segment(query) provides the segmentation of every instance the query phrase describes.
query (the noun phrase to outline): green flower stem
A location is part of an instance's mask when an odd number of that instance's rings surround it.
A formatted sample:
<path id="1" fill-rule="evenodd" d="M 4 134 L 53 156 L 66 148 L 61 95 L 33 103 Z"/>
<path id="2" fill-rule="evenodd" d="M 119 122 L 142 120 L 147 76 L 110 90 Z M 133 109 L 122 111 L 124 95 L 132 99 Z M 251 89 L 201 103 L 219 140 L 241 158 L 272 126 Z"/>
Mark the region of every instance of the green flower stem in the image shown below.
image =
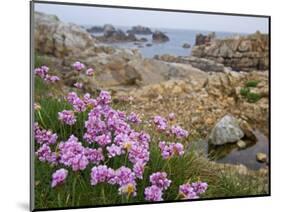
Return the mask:
<path id="1" fill-rule="evenodd" d="M 59 188 L 57 197 L 58 201 L 58 206 L 61 207 L 62 207 L 61 195 L 61 191 Z"/>
<path id="2" fill-rule="evenodd" d="M 104 189 L 104 185 L 102 185 L 101 194 L 103 201 L 104 204 L 106 204 L 106 198 Z"/>
<path id="3" fill-rule="evenodd" d="M 128 149 L 126 153 L 124 165 L 126 166 L 128 157 Z"/>
<path id="4" fill-rule="evenodd" d="M 39 109 L 38 114 L 39 118 L 44 128 L 46 128 L 46 125 L 43 120 L 40 110 Z"/>
<path id="5" fill-rule="evenodd" d="M 72 186 L 72 206 L 75 206 L 75 199 L 76 189 L 77 179 L 79 175 L 78 174 L 80 173 L 76 173 L 74 179 Z"/>

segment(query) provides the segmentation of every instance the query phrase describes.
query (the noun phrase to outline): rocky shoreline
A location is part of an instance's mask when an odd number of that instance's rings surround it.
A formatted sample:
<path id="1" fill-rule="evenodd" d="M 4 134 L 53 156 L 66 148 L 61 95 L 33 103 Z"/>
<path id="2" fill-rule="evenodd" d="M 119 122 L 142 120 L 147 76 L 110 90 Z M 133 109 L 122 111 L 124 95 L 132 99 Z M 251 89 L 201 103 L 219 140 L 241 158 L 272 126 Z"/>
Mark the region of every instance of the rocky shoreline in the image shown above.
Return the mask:
<path id="1" fill-rule="evenodd" d="M 64 23 L 60 21 L 57 17 L 35 12 L 35 51 L 40 57 L 49 62 L 50 68 L 56 70 L 63 80 L 65 90 L 72 86 L 75 75 L 69 68 L 74 61 L 79 60 L 88 66 L 95 68 L 95 77 L 91 79 L 81 77 L 81 82 L 85 85 L 83 89 L 87 92 L 93 93 L 102 88 L 110 90 L 116 103 L 129 103 L 128 109 L 149 116 L 155 113 L 165 115 L 174 110 L 176 115 L 180 119 L 179 124 L 190 130 L 194 139 L 205 138 L 209 135 L 217 122 L 226 115 L 230 114 L 238 120 L 241 130 L 247 139 L 253 139 L 252 130 L 258 129 L 267 136 L 268 135 L 269 93 L 268 70 L 268 36 L 258 33 L 251 35 L 225 39 L 217 39 L 213 34 L 209 36 L 197 35 L 196 44 L 192 50 L 192 56 L 181 57 L 169 55 L 157 55 L 153 58 L 144 58 L 137 49 L 127 49 L 115 48 L 107 44 L 117 40 L 142 42 L 136 38 L 134 34 L 149 34 L 155 37 L 155 42 L 166 42 L 170 39 L 160 32 L 153 32 L 144 27 L 137 26 L 125 33 L 120 31 L 112 26 L 95 27 L 87 30 L 77 25 Z M 88 32 L 99 32 L 104 34 L 98 38 L 94 37 Z M 248 86 L 249 82 L 257 82 L 254 87 Z M 238 136 L 235 142 L 239 141 L 243 136 Z"/>

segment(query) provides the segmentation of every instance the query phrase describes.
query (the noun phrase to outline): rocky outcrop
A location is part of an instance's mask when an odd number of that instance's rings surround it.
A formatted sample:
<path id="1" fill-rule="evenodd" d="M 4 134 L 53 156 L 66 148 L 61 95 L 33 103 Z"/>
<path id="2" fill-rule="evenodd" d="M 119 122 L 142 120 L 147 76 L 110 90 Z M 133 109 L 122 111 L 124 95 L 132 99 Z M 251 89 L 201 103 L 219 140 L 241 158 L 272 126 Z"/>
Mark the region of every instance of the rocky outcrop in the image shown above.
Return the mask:
<path id="1" fill-rule="evenodd" d="M 164 33 L 160 31 L 155 31 L 154 33 L 153 31 L 152 38 L 153 42 L 160 43 L 167 42 L 169 41 L 169 37 Z"/>
<path id="2" fill-rule="evenodd" d="M 136 26 L 134 26 L 129 30 L 127 30 L 127 34 L 128 33 L 143 35 L 148 35 L 152 34 L 152 32 L 150 28 L 149 27 L 145 27 L 140 25 Z"/>
<path id="3" fill-rule="evenodd" d="M 193 136 L 205 137 L 209 135 L 216 122 L 222 117 L 227 114 L 231 114 L 239 120 L 247 122 L 250 128 L 246 129 L 241 126 L 247 138 L 252 140 L 252 129 L 258 129 L 267 136 L 268 134 L 268 114 L 269 112 L 268 97 L 265 96 L 255 103 L 249 103 L 240 95 L 240 88 L 244 86 L 246 82 L 255 79 L 260 81 L 260 91 L 267 90 L 268 94 L 268 72 L 255 71 L 248 73 L 239 73 L 231 71 L 217 72 L 204 72 L 195 68 L 188 64 L 174 63 L 167 63 L 170 67 L 169 74 L 166 81 L 154 84 L 150 84 L 137 88 L 132 88 L 122 91 L 117 92 L 117 98 L 124 96 L 131 96 L 134 100 L 132 107 L 140 114 L 145 113 L 148 117 L 158 113 L 165 116 L 171 112 L 175 113 L 179 124 L 188 128 Z"/>
<path id="4" fill-rule="evenodd" d="M 233 143 L 239 141 L 244 135 L 243 131 L 240 129 L 239 124 L 237 119 L 230 115 L 227 115 L 222 118 L 222 119 L 218 121 L 212 130 L 210 135 L 208 139 L 210 140 L 208 141 L 214 145 L 220 145 L 228 143 Z"/>
<path id="5" fill-rule="evenodd" d="M 205 58 L 213 60 L 233 68 L 234 70 L 241 71 L 264 70 L 268 70 L 269 62 L 269 56 L 268 35 L 257 32 L 251 35 L 245 36 L 238 36 L 230 38 L 220 39 L 216 38 L 204 43 L 198 41 L 198 45 L 194 46 L 192 50 L 192 54 L 193 56 Z"/>
<path id="6" fill-rule="evenodd" d="M 120 29 L 116 29 L 118 30 L 112 30 L 114 31 L 108 30 L 104 31 L 104 35 L 102 36 L 96 36 L 96 39 L 102 42 L 108 43 L 121 42 L 131 42 L 138 41 L 138 40 L 134 34 L 130 33 L 126 34 L 125 32 Z"/>
<path id="7" fill-rule="evenodd" d="M 204 35 L 200 33 L 196 35 L 195 41 L 195 45 L 209 45 L 210 43 L 215 37 L 216 36 L 214 32 L 210 33 L 208 35 Z"/>
<path id="8" fill-rule="evenodd" d="M 190 44 L 186 43 L 185 43 L 181 46 L 184 48 L 190 48 L 192 46 Z"/>
<path id="9" fill-rule="evenodd" d="M 155 55 L 154 58 L 158 60 L 160 60 L 168 62 L 178 63 L 189 64 L 196 68 L 197 68 L 203 71 L 210 72 L 222 72 L 226 69 L 223 64 L 219 63 L 215 61 L 203 58 L 194 57 L 176 56 L 165 54 L 163 55 Z"/>
<path id="10" fill-rule="evenodd" d="M 79 26 L 74 24 L 70 24 L 61 22 L 56 16 L 43 14 L 44 13 L 35 12 L 34 35 L 35 38 L 34 43 L 35 47 L 35 51 L 42 54 L 46 54 L 56 56 L 54 57 L 64 58 L 70 55 L 77 54 L 83 51 L 89 47 L 93 47 L 96 45 L 96 41 L 86 30 Z"/>
<path id="11" fill-rule="evenodd" d="M 134 33 L 130 32 L 126 33 L 122 30 L 120 29 L 116 29 L 113 25 L 109 24 L 105 24 L 104 26 L 94 26 L 87 29 L 88 32 L 91 33 L 103 33 L 103 35 L 93 35 L 96 39 L 100 41 L 105 43 L 124 42 L 131 42 L 138 41 Z M 142 41 L 141 39 L 140 41 Z"/>
<path id="12" fill-rule="evenodd" d="M 104 27 L 102 26 L 92 26 L 92 27 L 85 29 L 90 33 L 103 33 L 104 31 Z"/>

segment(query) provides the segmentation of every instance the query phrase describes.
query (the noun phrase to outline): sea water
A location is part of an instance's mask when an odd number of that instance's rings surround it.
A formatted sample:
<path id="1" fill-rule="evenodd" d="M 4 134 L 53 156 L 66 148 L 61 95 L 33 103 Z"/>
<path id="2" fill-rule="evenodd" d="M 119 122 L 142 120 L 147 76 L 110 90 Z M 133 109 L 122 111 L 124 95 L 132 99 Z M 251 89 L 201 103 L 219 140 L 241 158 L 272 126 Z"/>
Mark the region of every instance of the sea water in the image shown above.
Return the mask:
<path id="1" fill-rule="evenodd" d="M 180 56 L 190 56 L 191 54 L 192 48 L 195 44 L 196 35 L 200 33 L 206 35 L 210 33 L 210 31 L 196 30 L 174 29 L 155 29 L 151 28 L 152 31 L 158 30 L 165 33 L 169 38 L 169 42 L 159 43 L 154 43 L 152 40 L 152 35 L 135 35 L 138 39 L 142 38 L 146 38 L 148 42 L 118 42 L 107 44 L 114 47 L 125 48 L 133 48 L 138 49 L 144 57 L 151 58 L 157 55 L 167 54 L 171 55 Z M 221 32 L 215 32 L 217 38 L 222 38 L 231 37 L 239 35 L 245 35 L 245 33 Z M 131 27 L 126 27 L 115 27 L 122 30 L 125 32 Z M 183 48 L 183 43 L 187 43 L 192 47 L 188 48 Z M 94 36 L 98 36 L 103 34 L 97 33 L 93 33 Z M 146 46 L 146 44 L 152 44 L 152 46 Z"/>

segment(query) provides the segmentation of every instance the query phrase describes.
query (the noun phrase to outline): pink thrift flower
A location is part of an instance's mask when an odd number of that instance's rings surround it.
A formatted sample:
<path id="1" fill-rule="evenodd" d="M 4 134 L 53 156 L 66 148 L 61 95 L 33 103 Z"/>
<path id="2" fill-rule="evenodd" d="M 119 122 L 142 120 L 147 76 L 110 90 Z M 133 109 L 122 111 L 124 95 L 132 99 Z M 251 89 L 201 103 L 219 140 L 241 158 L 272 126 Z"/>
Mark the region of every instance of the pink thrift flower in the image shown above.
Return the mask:
<path id="1" fill-rule="evenodd" d="M 67 177 L 68 173 L 69 172 L 65 169 L 62 168 L 54 172 L 52 176 L 52 180 L 51 187 L 55 187 L 62 184 L 62 182 L 63 184 L 65 180 Z"/>
<path id="2" fill-rule="evenodd" d="M 184 154 L 184 148 L 183 144 L 179 143 L 173 143 L 172 146 L 173 146 L 174 154 L 179 155 L 180 156 Z"/>
<path id="3" fill-rule="evenodd" d="M 175 114 L 173 113 L 169 113 L 168 115 L 168 119 L 171 120 L 171 121 L 175 119 Z"/>
<path id="4" fill-rule="evenodd" d="M 106 145 L 111 143 L 111 136 L 108 134 L 102 134 L 104 135 L 97 136 L 95 140 L 100 146 L 106 146 Z"/>
<path id="5" fill-rule="evenodd" d="M 39 68 L 35 68 L 34 72 L 35 74 L 36 75 L 43 79 L 44 79 L 48 72 L 49 68 L 45 66 L 43 66 Z"/>
<path id="6" fill-rule="evenodd" d="M 116 183 L 121 186 L 124 185 L 126 185 L 130 183 L 134 184 L 135 182 L 135 175 L 130 168 L 124 167 L 126 166 L 121 166 L 120 168 L 115 171 L 115 175 Z"/>
<path id="7" fill-rule="evenodd" d="M 58 119 L 63 122 L 69 125 L 74 125 L 76 121 L 76 119 L 73 111 L 69 110 L 63 110 L 63 111 L 58 113 Z"/>
<path id="8" fill-rule="evenodd" d="M 188 132 L 180 127 L 178 126 L 172 126 L 171 129 L 171 133 L 173 134 L 178 138 L 184 138 L 188 137 Z"/>
<path id="9" fill-rule="evenodd" d="M 141 119 L 139 117 L 136 113 L 132 112 L 128 117 L 129 118 L 127 118 L 129 122 L 137 124 L 141 123 Z"/>
<path id="10" fill-rule="evenodd" d="M 115 184 L 115 179 L 114 181 L 115 174 L 114 170 L 110 168 L 109 168 L 105 165 L 100 165 L 92 168 L 91 173 L 91 185 L 97 185 L 99 183 L 107 182 L 111 184 Z"/>
<path id="11" fill-rule="evenodd" d="M 143 175 L 145 167 L 145 164 L 141 163 L 142 162 L 138 162 L 134 164 L 133 167 L 133 171 L 135 174 L 136 178 L 141 179 L 143 179 Z"/>
<path id="12" fill-rule="evenodd" d="M 160 131 L 164 131 L 167 127 L 167 120 L 164 118 L 160 116 L 155 116 L 153 120 L 155 125 L 156 125 L 156 128 Z"/>
<path id="13" fill-rule="evenodd" d="M 198 181 L 200 182 L 195 182 L 191 184 L 191 185 L 196 193 L 199 195 L 205 193 L 208 187 L 208 184 L 205 182 Z"/>
<path id="14" fill-rule="evenodd" d="M 101 161 L 104 161 L 104 157 L 102 148 L 94 149 L 90 148 L 86 148 L 85 151 L 85 155 L 89 161 L 90 162 L 96 164 L 100 164 Z"/>
<path id="15" fill-rule="evenodd" d="M 72 105 L 74 110 L 77 112 L 84 112 L 87 108 L 85 102 L 79 98 L 77 94 L 74 92 L 70 92 L 67 97 L 67 101 Z"/>
<path id="16" fill-rule="evenodd" d="M 43 66 L 40 67 L 35 69 L 34 71 L 35 75 L 36 75 L 45 81 L 50 82 L 48 83 L 53 83 L 58 81 L 61 79 L 57 76 L 53 76 L 48 74 L 49 69 L 48 67 L 43 65 Z"/>
<path id="17" fill-rule="evenodd" d="M 108 105 L 111 101 L 111 96 L 109 92 L 107 91 L 101 91 L 97 99 L 98 103 L 99 104 L 104 105 Z"/>
<path id="18" fill-rule="evenodd" d="M 57 163 L 57 158 L 56 153 L 51 151 L 51 149 L 48 145 L 44 143 L 36 152 L 36 155 L 41 162 L 47 162 L 53 165 L 56 165 Z"/>
<path id="19" fill-rule="evenodd" d="M 90 68 L 86 70 L 86 75 L 89 76 L 93 76 L 94 70 L 93 68 Z"/>
<path id="20" fill-rule="evenodd" d="M 145 199 L 149 201 L 161 201 L 163 200 L 162 196 L 163 194 L 162 189 L 156 186 L 157 185 L 153 185 L 149 187 L 146 187 L 145 189 L 145 193 L 144 191 L 145 197 Z"/>
<path id="21" fill-rule="evenodd" d="M 108 152 L 108 157 L 111 158 L 117 156 L 121 156 L 119 155 L 126 153 L 121 149 L 123 148 L 114 144 L 110 145 L 112 146 L 107 146 L 106 149 Z"/>
<path id="22" fill-rule="evenodd" d="M 164 190 L 167 190 L 171 183 L 171 179 L 170 181 L 167 177 L 167 173 L 165 172 L 157 172 L 150 175 L 150 181 L 152 185 L 155 185 L 160 188 Z"/>
<path id="23" fill-rule="evenodd" d="M 74 87 L 79 88 L 77 89 L 82 89 L 83 85 L 83 83 L 77 82 L 75 84 L 74 82 Z"/>
<path id="24" fill-rule="evenodd" d="M 188 183 L 186 184 L 180 185 L 179 189 L 179 193 L 182 197 L 183 195 L 183 199 L 195 199 L 199 198 L 198 194 L 195 192 L 193 187 Z"/>
<path id="25" fill-rule="evenodd" d="M 72 65 L 73 67 L 76 71 L 80 71 L 85 68 L 85 65 L 82 63 L 78 61 L 77 61 Z"/>
<path id="26" fill-rule="evenodd" d="M 54 83 L 60 80 L 61 79 L 57 76 L 53 75 L 49 75 L 47 74 L 44 79 L 46 81 L 50 83 Z"/>
<path id="27" fill-rule="evenodd" d="M 57 140 L 58 137 L 56 133 L 52 133 L 52 131 L 51 130 L 47 130 L 42 128 L 40 128 L 38 123 L 35 123 L 34 126 L 34 137 L 37 142 L 37 143 L 42 144 L 46 143 L 47 144 L 55 144 Z"/>
<path id="28" fill-rule="evenodd" d="M 171 157 L 176 155 L 180 156 L 184 154 L 184 146 L 180 143 L 167 143 L 163 141 L 162 141 L 160 142 L 159 143 L 159 147 L 161 151 L 161 156 L 162 154 L 163 159 L 167 159 L 171 158 Z"/>
<path id="29" fill-rule="evenodd" d="M 59 144 L 60 156 L 60 163 L 65 164 L 63 165 L 72 167 L 72 169 L 73 171 L 84 170 L 87 166 L 89 162 L 88 159 L 85 154 L 86 150 L 74 135 L 71 135 L 67 141 L 66 142 L 62 142 Z"/>

